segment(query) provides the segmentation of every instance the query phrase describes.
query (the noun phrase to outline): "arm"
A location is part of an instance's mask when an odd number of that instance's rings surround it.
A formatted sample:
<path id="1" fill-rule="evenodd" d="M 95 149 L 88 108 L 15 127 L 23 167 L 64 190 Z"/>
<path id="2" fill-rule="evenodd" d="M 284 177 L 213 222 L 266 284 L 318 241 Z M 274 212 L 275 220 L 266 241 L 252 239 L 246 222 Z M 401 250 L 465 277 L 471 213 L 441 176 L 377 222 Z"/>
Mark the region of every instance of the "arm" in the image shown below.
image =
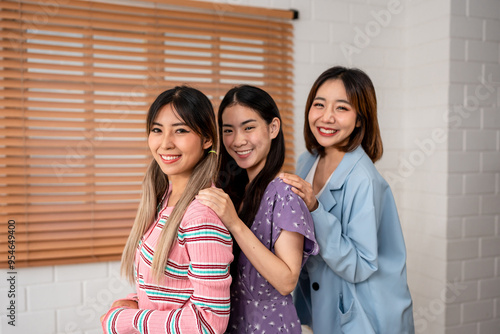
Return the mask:
<path id="1" fill-rule="evenodd" d="M 287 295 L 291 293 L 295 287 L 299 276 L 302 262 L 304 238 L 300 233 L 282 230 L 274 245 L 275 249 L 275 255 L 260 241 L 238 216 L 230 198 L 223 190 L 215 188 L 208 188 L 200 191 L 197 198 L 201 203 L 206 205 L 216 212 L 233 236 L 243 252 L 256 269 L 275 289 L 283 295 Z"/>
<path id="2" fill-rule="evenodd" d="M 347 281 L 354 283 L 361 282 L 369 278 L 378 268 L 378 251 L 377 222 L 375 208 L 373 184 L 369 178 L 353 178 L 344 184 L 345 190 L 344 204 L 342 210 L 342 217 L 348 221 L 343 232 L 341 220 L 324 208 L 319 200 L 317 208 L 311 212 L 315 225 L 316 238 L 320 246 L 320 253 L 323 259 L 333 271 Z M 292 190 L 300 196 L 310 196 L 304 199 L 309 208 L 316 200 L 313 194 L 311 185 L 296 175 L 285 173 L 282 177 L 283 181 L 293 186 Z"/>
<path id="3" fill-rule="evenodd" d="M 256 269 L 279 293 L 285 296 L 291 293 L 296 286 L 300 272 L 302 259 L 304 237 L 300 234 L 296 232 L 282 231 L 275 244 L 275 255 L 263 245 L 245 224 L 240 220 L 241 224 L 231 230 L 231 232 L 242 251 Z"/>
<path id="4" fill-rule="evenodd" d="M 125 305 L 123 306 L 129 305 L 129 307 L 134 308 L 138 308 L 133 306 L 138 304 L 138 298 L 137 293 L 134 292 L 127 295 L 125 298 L 119 299 L 113 302 L 111 308 L 118 306 Z"/>
<path id="5" fill-rule="evenodd" d="M 131 293 L 125 298 L 119 299 L 113 302 L 110 308 L 111 309 L 118 307 L 125 307 L 129 308 L 138 309 L 138 301 L 137 294 L 135 293 Z M 105 314 L 100 317 L 101 324 L 104 319 L 106 315 L 107 314 Z"/>
<path id="6" fill-rule="evenodd" d="M 213 213 L 209 214 L 207 209 L 207 214 L 200 217 L 179 229 L 179 243 L 184 246 L 189 254 L 190 261 L 188 275 L 194 291 L 188 301 L 180 308 L 168 311 L 131 309 L 120 307 L 112 309 L 107 313 L 103 323 L 104 333 L 114 333 L 123 334 L 148 332 L 153 333 L 223 333 L 229 320 L 231 276 L 229 274 L 229 265 L 233 258 L 231 237 L 228 231 Z"/>

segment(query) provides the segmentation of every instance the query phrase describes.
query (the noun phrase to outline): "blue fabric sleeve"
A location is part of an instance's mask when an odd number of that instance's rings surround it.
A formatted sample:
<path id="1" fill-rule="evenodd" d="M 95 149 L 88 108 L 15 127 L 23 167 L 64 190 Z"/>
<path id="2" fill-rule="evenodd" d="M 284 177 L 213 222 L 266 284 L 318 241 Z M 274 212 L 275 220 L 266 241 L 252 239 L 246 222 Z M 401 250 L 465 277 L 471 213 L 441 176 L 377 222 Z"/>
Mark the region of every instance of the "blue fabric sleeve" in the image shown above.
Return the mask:
<path id="1" fill-rule="evenodd" d="M 368 178 L 351 178 L 344 186 L 346 187 L 344 203 L 342 210 L 342 217 L 348 220 L 343 231 L 341 221 L 333 214 L 325 210 L 321 202 L 316 210 L 311 213 L 314 220 L 316 235 L 320 248 L 320 254 L 329 267 L 338 275 L 347 281 L 352 283 L 363 282 L 378 270 L 378 253 L 377 222 L 374 198 L 374 191 L 372 181 Z"/>

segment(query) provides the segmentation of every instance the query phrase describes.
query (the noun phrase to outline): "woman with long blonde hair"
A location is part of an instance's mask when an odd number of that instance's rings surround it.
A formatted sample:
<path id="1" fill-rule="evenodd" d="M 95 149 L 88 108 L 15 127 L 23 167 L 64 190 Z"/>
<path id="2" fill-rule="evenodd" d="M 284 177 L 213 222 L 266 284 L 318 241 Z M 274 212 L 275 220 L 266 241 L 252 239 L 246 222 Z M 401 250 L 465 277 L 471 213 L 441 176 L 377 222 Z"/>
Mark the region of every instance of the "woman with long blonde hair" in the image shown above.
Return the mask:
<path id="1" fill-rule="evenodd" d="M 215 116 L 211 103 L 204 94 L 193 88 L 181 86 L 166 91 L 159 95 L 150 107 L 147 118 L 148 144 L 154 158 L 147 171 L 143 183 L 143 194 L 136 218 L 122 256 L 122 272 L 131 282 L 135 282 L 137 292 L 113 303 L 110 309 L 101 319 L 104 333 L 222 333 L 226 329 L 229 317 L 231 277 L 229 273 L 229 266 L 233 258 L 231 236 L 217 215 L 210 209 L 193 199 L 199 190 L 212 186 L 217 170 L 217 153 L 218 142 Z"/>

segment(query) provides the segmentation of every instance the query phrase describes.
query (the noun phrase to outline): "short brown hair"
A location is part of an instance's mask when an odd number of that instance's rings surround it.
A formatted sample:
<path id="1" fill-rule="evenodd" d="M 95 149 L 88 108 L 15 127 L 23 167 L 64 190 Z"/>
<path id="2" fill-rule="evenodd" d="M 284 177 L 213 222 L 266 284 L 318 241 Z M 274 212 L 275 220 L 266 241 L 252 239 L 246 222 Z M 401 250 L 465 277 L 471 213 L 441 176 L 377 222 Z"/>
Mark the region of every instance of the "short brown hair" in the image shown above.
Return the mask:
<path id="1" fill-rule="evenodd" d="M 374 162 L 380 159 L 383 153 L 383 148 L 377 116 L 377 104 L 375 90 L 372 82 L 366 73 L 359 69 L 335 66 L 322 73 L 316 80 L 309 93 L 305 109 L 304 134 L 305 142 L 307 150 L 312 154 L 317 153 L 323 157 L 325 153 L 325 148 L 318 143 L 311 130 L 308 119 L 308 115 L 318 90 L 326 81 L 338 79 L 342 81 L 346 90 L 347 97 L 350 103 L 356 111 L 357 116 L 360 126 L 355 128 L 348 140 L 347 144 L 337 147 L 340 151 L 348 152 L 352 151 L 361 145 L 370 158 Z"/>

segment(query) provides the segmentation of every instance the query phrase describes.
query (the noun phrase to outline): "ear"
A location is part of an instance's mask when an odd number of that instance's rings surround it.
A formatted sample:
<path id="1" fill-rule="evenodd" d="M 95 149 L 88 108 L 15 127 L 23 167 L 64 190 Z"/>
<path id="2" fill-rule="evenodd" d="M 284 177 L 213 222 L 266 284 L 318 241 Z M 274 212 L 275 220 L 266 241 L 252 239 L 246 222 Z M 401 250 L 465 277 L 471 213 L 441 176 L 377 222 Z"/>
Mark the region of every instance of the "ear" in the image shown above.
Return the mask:
<path id="1" fill-rule="evenodd" d="M 280 123 L 281 125 L 279 118 L 275 117 L 271 122 L 269 125 L 271 139 L 275 139 L 279 133 L 280 129 Z"/>
<path id="2" fill-rule="evenodd" d="M 203 138 L 203 146 L 202 144 L 203 149 L 207 149 L 211 147 L 212 145 L 212 140 L 211 140 L 207 138 Z"/>
<path id="3" fill-rule="evenodd" d="M 356 127 L 361 127 L 361 121 L 358 116 L 355 126 Z"/>

